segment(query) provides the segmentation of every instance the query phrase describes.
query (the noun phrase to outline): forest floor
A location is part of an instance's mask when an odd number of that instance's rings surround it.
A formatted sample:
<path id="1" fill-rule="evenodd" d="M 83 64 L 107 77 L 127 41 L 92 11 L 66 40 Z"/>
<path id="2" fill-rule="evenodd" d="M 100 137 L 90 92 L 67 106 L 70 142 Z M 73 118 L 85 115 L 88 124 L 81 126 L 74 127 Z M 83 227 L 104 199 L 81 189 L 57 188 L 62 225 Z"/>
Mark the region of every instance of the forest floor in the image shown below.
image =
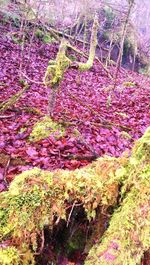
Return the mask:
<path id="1" fill-rule="evenodd" d="M 10 107 L 7 111 L 0 113 L 0 191 L 4 191 L 15 176 L 25 170 L 37 167 L 44 169 L 53 170 L 58 168 L 74 170 L 76 168 L 87 165 L 94 152 L 99 156 L 108 155 L 118 157 L 125 151 L 130 151 L 134 141 L 142 136 L 145 130 L 150 124 L 150 78 L 121 68 L 119 73 L 115 90 L 113 91 L 113 82 L 98 62 L 95 62 L 93 68 L 85 72 L 80 72 L 75 69 L 68 69 L 64 76 L 58 92 L 54 113 L 54 119 L 59 122 L 68 122 L 70 123 L 64 136 L 59 138 L 51 134 L 48 138 L 36 142 L 30 141 L 30 134 L 34 124 L 47 115 L 48 103 L 48 96 L 49 92 L 44 85 L 40 84 L 43 79 L 48 63 L 50 59 L 55 59 L 58 49 L 58 44 L 46 44 L 36 38 L 33 39 L 33 44 L 26 40 L 23 54 L 20 44 L 11 37 L 13 32 L 18 30 L 10 26 L 1 24 L 0 57 L 0 104 L 22 89 L 22 80 L 25 77 L 20 77 L 20 70 L 25 73 L 27 77 L 36 83 L 28 81 L 30 88 L 19 100 L 15 105 Z M 112 75 L 115 73 L 115 67 L 111 66 L 109 70 Z"/>
<path id="2" fill-rule="evenodd" d="M 58 139 L 51 135 L 46 139 L 35 142 L 29 141 L 29 136 L 35 123 L 41 119 L 41 117 L 47 114 L 48 98 L 48 92 L 44 85 L 38 84 L 28 81 L 30 88 L 20 99 L 16 104 L 0 115 L 0 176 L 1 182 L 0 189 L 3 190 L 5 185 L 3 181 L 3 177 L 8 183 L 12 180 L 16 174 L 33 167 L 52 170 L 57 168 L 66 169 L 74 169 L 85 165 L 90 162 L 85 157 L 91 155 L 91 148 L 95 151 L 98 156 L 107 155 L 118 157 L 126 150 L 130 150 L 133 142 L 141 136 L 150 124 L 150 78 L 133 72 L 122 69 L 118 75 L 117 86 L 113 92 L 113 81 L 109 78 L 101 65 L 97 61 L 91 70 L 84 72 L 80 72 L 75 69 L 70 69 L 66 72 L 58 92 L 54 114 L 55 121 L 60 121 L 70 122 L 71 126 L 68 127 L 64 136 Z M 14 42 L 15 41 L 7 36 L 15 30 L 7 26 L 1 25 L 2 37 L 0 43 L 0 103 L 8 99 L 22 88 L 19 68 L 31 79 L 37 82 L 42 82 L 49 60 L 55 58 L 58 50 L 58 44 L 45 44 L 34 37 L 33 43 L 26 42 L 23 55 L 22 57 L 21 45 Z M 114 74 L 115 66 L 109 68 L 110 74 Z M 41 113 L 35 113 L 29 108 L 36 108 Z M 80 133 L 80 138 L 75 132 L 77 129 Z M 109 95 L 112 90 L 111 101 Z M 76 159 L 77 155 L 81 159 Z M 29 54 L 30 49 L 30 58 L 28 58 Z"/>

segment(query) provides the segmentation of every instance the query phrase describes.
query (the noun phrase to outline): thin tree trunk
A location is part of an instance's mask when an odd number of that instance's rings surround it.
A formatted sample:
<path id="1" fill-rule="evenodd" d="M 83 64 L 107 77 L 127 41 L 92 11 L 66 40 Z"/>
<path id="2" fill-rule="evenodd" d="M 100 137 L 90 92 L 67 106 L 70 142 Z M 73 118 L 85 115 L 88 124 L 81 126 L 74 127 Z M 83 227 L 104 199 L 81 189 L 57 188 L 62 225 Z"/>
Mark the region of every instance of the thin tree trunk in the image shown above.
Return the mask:
<path id="1" fill-rule="evenodd" d="M 54 88 L 54 85 L 50 92 L 48 103 L 48 112 L 51 118 L 53 118 L 54 111 L 55 107 L 56 99 L 59 86 L 58 83 L 57 86 L 56 84 Z"/>
<path id="2" fill-rule="evenodd" d="M 119 53 L 117 61 L 116 68 L 114 83 L 114 88 L 115 90 L 118 74 L 119 70 L 121 66 L 122 60 L 123 50 L 125 38 L 127 30 L 129 19 L 134 3 L 134 0 L 129 0 L 129 6 L 127 14 L 123 28 L 122 33 L 120 47 Z"/>
<path id="3" fill-rule="evenodd" d="M 92 30 L 90 43 L 90 47 L 88 61 L 85 63 L 79 63 L 78 66 L 79 64 L 79 69 L 84 71 L 85 70 L 89 70 L 93 65 L 94 60 L 95 56 L 96 49 L 97 43 L 97 34 L 99 22 L 98 24 L 98 18 L 97 14 L 95 14 Z"/>

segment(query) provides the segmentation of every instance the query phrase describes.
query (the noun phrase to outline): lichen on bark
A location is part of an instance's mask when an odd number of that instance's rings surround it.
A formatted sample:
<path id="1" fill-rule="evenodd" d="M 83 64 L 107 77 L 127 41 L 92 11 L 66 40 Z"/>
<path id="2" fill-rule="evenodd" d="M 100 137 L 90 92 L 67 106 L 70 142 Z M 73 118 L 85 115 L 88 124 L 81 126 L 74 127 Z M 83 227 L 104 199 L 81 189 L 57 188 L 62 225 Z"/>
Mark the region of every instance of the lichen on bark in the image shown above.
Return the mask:
<path id="1" fill-rule="evenodd" d="M 59 85 L 60 81 L 64 78 L 63 77 L 65 71 L 69 66 L 71 62 L 69 58 L 66 56 L 67 44 L 68 43 L 67 40 L 63 39 L 62 38 L 60 45 L 59 50 L 56 57 L 56 60 L 50 60 L 44 78 L 44 83 L 46 86 L 50 86 L 53 90 L 53 86 L 55 88 L 56 85 Z"/>
<path id="2" fill-rule="evenodd" d="M 86 63 L 78 63 L 79 67 L 79 70 L 84 71 L 89 70 L 93 65 L 94 60 L 95 56 L 96 48 L 97 44 L 97 40 L 98 24 L 99 26 L 97 14 L 95 14 L 92 30 L 90 44 L 90 48 L 89 55 L 88 59 Z"/>

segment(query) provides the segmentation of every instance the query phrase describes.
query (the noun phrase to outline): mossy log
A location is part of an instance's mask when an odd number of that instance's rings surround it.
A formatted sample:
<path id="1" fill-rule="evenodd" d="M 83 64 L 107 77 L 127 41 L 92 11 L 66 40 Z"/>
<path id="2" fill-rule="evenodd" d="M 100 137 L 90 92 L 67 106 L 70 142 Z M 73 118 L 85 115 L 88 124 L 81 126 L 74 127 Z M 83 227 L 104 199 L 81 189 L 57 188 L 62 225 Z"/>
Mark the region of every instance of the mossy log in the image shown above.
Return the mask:
<path id="1" fill-rule="evenodd" d="M 107 265 L 134 265 L 141 264 L 141 262 L 144 252 L 148 250 L 150 246 L 150 129 L 148 129 L 144 136 L 136 143 L 133 149 L 128 165 L 125 169 L 124 176 L 125 177 L 121 192 L 122 200 L 120 207 L 115 211 L 111 219 L 109 227 L 102 238 L 99 239 L 99 243 L 94 246 L 90 251 L 88 256 L 85 262 L 86 265 L 96 264 Z M 128 176 L 127 180 L 125 176 Z"/>
<path id="2" fill-rule="evenodd" d="M 9 190 L 1 193 L 0 198 L 1 203 L 0 208 L 0 236 L 1 240 L 0 251 L 0 264 L 6 265 L 35 264 L 35 256 L 40 253 L 44 244 L 43 231 L 46 226 L 51 230 L 63 219 L 68 223 L 70 222 L 72 209 L 77 205 L 82 205 L 89 221 L 93 220 L 97 217 L 97 212 L 104 211 L 107 215 L 107 210 L 111 207 L 119 207 L 112 215 L 109 227 L 104 234 L 101 242 L 92 248 L 84 264 L 94 264 L 135 265 L 139 264 L 144 252 L 150 247 L 150 237 L 148 236 L 150 232 L 150 212 L 148 207 L 150 191 L 149 176 L 150 178 L 150 127 L 141 139 L 139 139 L 132 150 L 131 156 L 123 155 L 121 158 L 105 157 L 100 158 L 86 167 L 72 171 L 64 170 L 57 170 L 53 172 L 46 171 L 36 168 L 24 172 L 16 177 L 10 185 Z M 68 206 L 70 211 L 68 216 Z M 9 260 L 5 259 L 8 255 Z"/>
<path id="3" fill-rule="evenodd" d="M 4 112 L 5 111 L 11 107 L 14 106 L 14 105 L 20 98 L 29 88 L 29 85 L 27 84 L 25 84 L 23 88 L 9 99 L 7 101 L 0 104 L 0 112 Z"/>

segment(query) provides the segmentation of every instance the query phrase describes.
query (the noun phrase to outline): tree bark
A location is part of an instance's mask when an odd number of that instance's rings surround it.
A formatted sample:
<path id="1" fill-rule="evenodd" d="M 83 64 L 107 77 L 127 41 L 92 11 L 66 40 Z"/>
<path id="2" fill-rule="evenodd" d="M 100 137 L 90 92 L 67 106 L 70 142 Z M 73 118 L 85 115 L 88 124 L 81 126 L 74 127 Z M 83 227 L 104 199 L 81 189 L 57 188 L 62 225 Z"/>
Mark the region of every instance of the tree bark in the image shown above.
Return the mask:
<path id="1" fill-rule="evenodd" d="M 114 88 L 115 90 L 117 79 L 118 73 L 121 65 L 123 52 L 124 43 L 127 30 L 128 25 L 131 12 L 134 4 L 134 0 L 130 0 L 128 1 L 129 5 L 128 10 L 126 17 L 125 22 L 123 26 L 121 40 L 120 44 L 120 48 L 118 57 L 116 65 L 115 79 L 114 82 Z"/>
<path id="2" fill-rule="evenodd" d="M 93 64 L 95 56 L 96 49 L 97 43 L 97 35 L 99 22 L 98 24 L 98 18 L 97 14 L 95 14 L 92 30 L 90 43 L 90 47 L 88 61 L 85 63 L 79 63 L 78 66 L 79 64 L 79 69 L 83 71 L 88 70 L 93 66 Z"/>

